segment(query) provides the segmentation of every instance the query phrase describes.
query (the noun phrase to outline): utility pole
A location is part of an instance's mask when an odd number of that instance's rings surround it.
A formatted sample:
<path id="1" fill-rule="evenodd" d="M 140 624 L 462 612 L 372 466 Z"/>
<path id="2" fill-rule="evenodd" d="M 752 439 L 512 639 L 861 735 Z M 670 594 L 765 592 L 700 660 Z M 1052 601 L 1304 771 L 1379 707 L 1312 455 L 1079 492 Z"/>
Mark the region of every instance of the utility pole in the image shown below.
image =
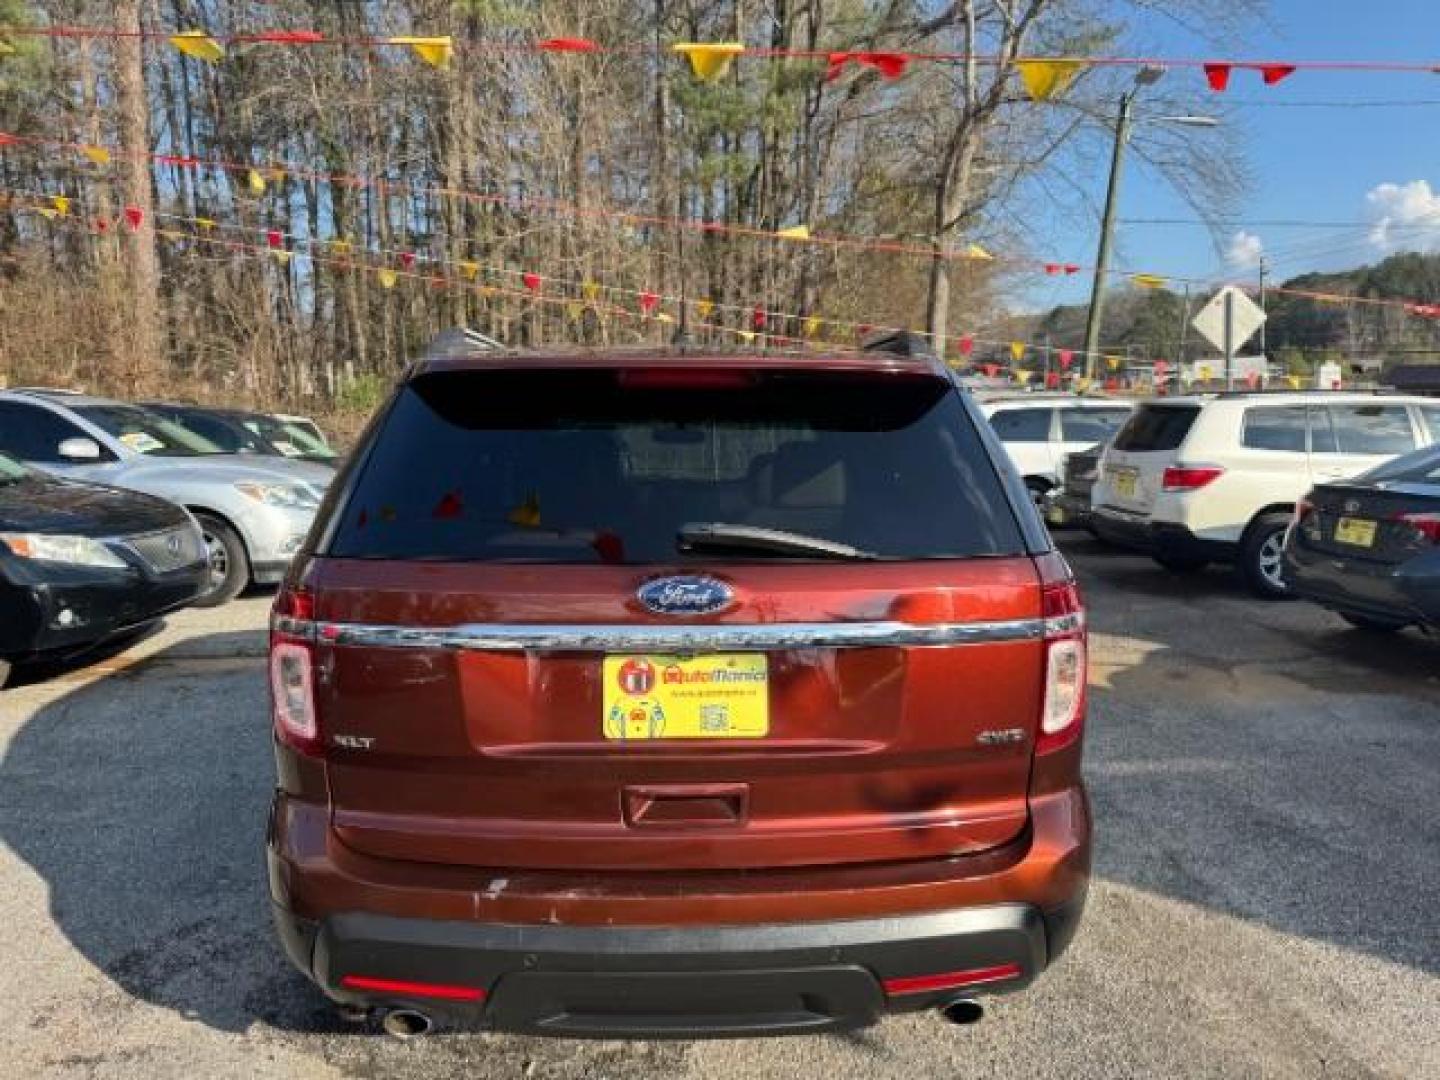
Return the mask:
<path id="1" fill-rule="evenodd" d="M 1263 253 L 1259 259 L 1258 269 L 1259 281 L 1259 305 L 1263 313 L 1266 309 L 1266 284 L 1267 262 Z M 1260 350 L 1263 361 L 1267 356 L 1266 324 L 1262 322 L 1260 329 Z"/>
<path id="2" fill-rule="evenodd" d="M 1100 236 L 1086 326 L 1084 349 L 1086 378 L 1093 382 L 1096 375 L 1096 365 L 1115 218 L 1125 150 L 1129 138 L 1132 110 L 1136 90 L 1129 90 L 1121 97 Z"/>

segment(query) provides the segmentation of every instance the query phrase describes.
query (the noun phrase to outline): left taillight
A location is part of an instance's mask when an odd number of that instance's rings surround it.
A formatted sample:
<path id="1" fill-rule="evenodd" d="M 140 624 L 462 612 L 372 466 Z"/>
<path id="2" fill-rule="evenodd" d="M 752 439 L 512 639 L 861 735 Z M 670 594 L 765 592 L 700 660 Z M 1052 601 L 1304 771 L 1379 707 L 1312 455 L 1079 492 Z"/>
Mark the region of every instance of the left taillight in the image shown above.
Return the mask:
<path id="1" fill-rule="evenodd" d="M 277 737 L 284 743 L 302 754 L 317 756 L 323 749 L 314 691 L 314 597 L 303 591 L 283 589 L 277 598 L 272 614 L 269 657 L 269 671 L 273 721 Z"/>
<path id="2" fill-rule="evenodd" d="M 1059 555 L 1048 555 L 1039 560 L 1042 578 L 1042 610 L 1045 626 L 1046 665 L 1044 695 L 1035 753 L 1043 754 L 1064 748 L 1079 739 L 1083 729 L 1086 702 L 1087 654 L 1085 611 L 1078 587 L 1068 566 Z"/>

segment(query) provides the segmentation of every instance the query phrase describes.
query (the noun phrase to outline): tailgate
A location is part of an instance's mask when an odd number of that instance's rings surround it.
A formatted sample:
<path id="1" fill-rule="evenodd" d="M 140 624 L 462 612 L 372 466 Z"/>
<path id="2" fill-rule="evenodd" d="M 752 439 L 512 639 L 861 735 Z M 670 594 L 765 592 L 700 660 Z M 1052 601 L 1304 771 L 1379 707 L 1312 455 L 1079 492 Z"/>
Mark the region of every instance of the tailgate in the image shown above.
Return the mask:
<path id="1" fill-rule="evenodd" d="M 369 560 L 318 560 L 313 580 L 322 628 L 317 695 L 322 724 L 333 744 L 327 755 L 335 831 L 345 845 L 388 858 L 514 868 L 738 868 L 924 858 L 982 850 L 1011 840 L 1024 829 L 1032 740 L 1040 709 L 1044 666 L 1037 571 L 1026 557 L 859 565 L 716 564 L 708 573 L 733 588 L 735 604 L 720 617 L 675 619 L 651 615 L 635 601 L 636 589 L 666 568 L 393 563 Z M 657 730 L 643 722 L 622 739 L 612 720 L 616 700 L 668 675 L 680 690 L 698 685 L 697 710 L 743 700 L 741 733 L 712 734 L 672 715 Z M 742 671 L 737 687 L 706 673 Z M 689 648 L 675 648 L 677 631 L 687 632 Z"/>

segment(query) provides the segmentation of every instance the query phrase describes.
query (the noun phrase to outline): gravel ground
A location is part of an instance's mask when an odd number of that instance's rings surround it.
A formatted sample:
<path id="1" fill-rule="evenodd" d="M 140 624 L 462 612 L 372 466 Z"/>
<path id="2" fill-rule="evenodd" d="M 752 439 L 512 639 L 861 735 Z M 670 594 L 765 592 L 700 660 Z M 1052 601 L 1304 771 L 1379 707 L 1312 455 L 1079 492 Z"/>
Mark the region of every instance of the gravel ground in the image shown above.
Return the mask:
<path id="1" fill-rule="evenodd" d="M 1109 1076 L 1440 1077 L 1440 643 L 1413 632 L 1378 642 L 1305 605 L 1251 602 L 1220 570 L 1176 580 L 1140 558 L 1105 554 L 1072 536 L 1065 541 L 1087 586 L 1096 630 L 1088 768 L 1098 825 L 1097 873 L 1085 922 L 1073 950 L 1027 994 L 994 999 L 982 1025 L 954 1030 L 929 1017 L 901 1018 L 849 1037 L 694 1043 L 580 1043 L 479 1035 L 441 1035 L 404 1045 L 344 1024 L 281 958 L 267 923 L 261 837 L 271 778 L 262 671 L 266 598 L 176 616 L 162 633 L 100 661 L 0 693 L 0 919 L 10 930 L 0 942 L 1 1059 L 7 1076 L 63 1076 L 726 1077 Z"/>

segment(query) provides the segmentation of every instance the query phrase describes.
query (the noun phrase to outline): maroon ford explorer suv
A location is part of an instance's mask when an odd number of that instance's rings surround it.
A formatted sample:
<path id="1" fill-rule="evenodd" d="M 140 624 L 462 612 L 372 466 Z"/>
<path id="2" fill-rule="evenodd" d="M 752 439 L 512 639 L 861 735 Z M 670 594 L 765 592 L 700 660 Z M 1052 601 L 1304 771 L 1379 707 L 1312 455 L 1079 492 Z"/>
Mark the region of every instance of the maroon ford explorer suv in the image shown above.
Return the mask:
<path id="1" fill-rule="evenodd" d="M 403 1036 L 444 1023 L 538 1034 L 659 1037 L 806 1033 L 865 1026 L 889 1012 L 941 1007 L 954 1020 L 979 1016 L 975 995 L 1023 989 L 1063 952 L 1081 916 L 1090 866 L 1090 815 L 1080 772 L 1085 703 L 1085 620 L 1076 584 L 985 422 L 948 370 L 928 358 L 632 354 L 515 355 L 448 350 L 411 369 L 352 454 L 275 604 L 270 667 L 279 780 L 267 836 L 270 885 L 279 935 L 291 959 L 337 1003 L 385 1011 L 387 1029 Z"/>

